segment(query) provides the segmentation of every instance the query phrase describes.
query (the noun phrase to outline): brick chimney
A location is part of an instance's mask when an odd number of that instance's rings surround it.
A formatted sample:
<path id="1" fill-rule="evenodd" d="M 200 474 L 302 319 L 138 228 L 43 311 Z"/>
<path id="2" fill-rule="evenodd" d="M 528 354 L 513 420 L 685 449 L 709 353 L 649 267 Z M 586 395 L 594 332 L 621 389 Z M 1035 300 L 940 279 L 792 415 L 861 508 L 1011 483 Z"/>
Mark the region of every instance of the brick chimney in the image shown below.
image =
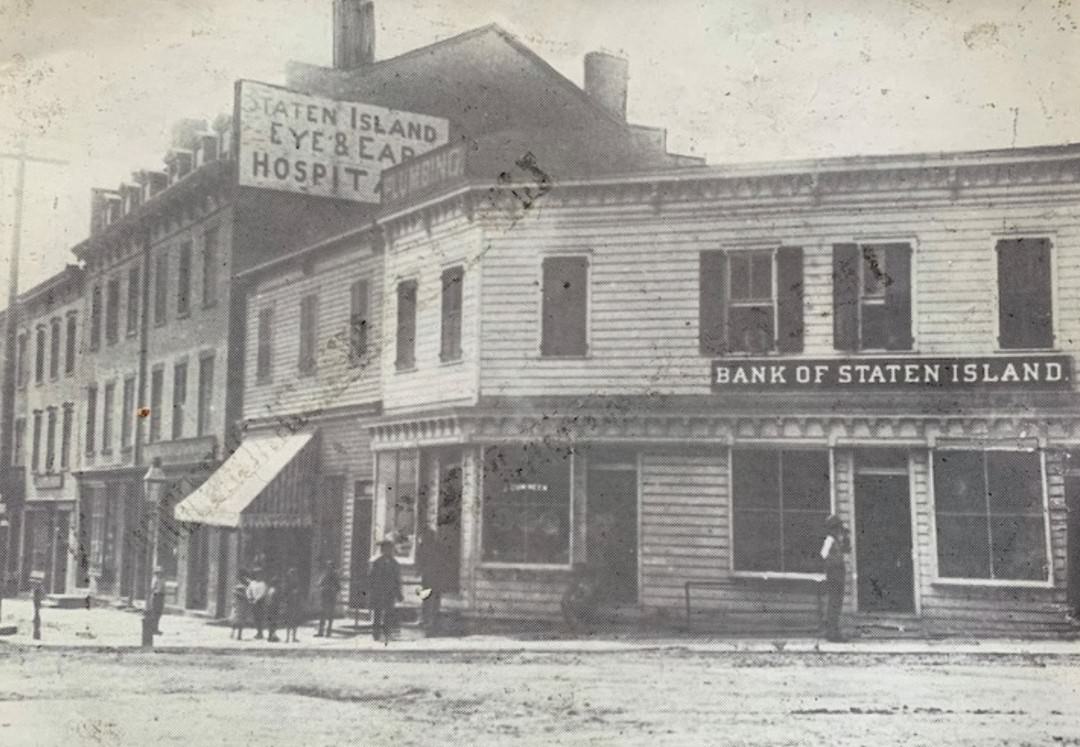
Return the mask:
<path id="1" fill-rule="evenodd" d="M 628 76 L 628 60 L 608 53 L 594 51 L 586 54 L 584 60 L 584 90 L 596 103 L 621 121 L 626 121 L 627 115 Z"/>
<path id="2" fill-rule="evenodd" d="M 334 0 L 333 9 L 333 64 L 336 69 L 352 69 L 374 63 L 375 27 L 373 0 Z"/>

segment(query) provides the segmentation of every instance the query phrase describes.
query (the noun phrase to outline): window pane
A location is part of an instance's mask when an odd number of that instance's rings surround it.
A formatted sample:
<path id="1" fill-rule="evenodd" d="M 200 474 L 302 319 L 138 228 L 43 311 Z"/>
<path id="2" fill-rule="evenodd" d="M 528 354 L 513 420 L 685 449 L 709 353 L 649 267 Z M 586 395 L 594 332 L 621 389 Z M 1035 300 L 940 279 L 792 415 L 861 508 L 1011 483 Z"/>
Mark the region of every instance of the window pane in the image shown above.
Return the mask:
<path id="1" fill-rule="evenodd" d="M 857 470 L 868 469 L 886 469 L 906 472 L 908 467 L 908 454 L 905 450 L 879 448 L 881 449 L 860 449 L 855 452 L 855 464 Z"/>
<path id="2" fill-rule="evenodd" d="M 892 325 L 896 323 L 888 306 L 882 303 L 871 303 L 863 302 L 860 307 L 862 319 L 861 330 L 861 344 L 863 349 L 884 349 L 889 347 L 889 342 Z"/>
<path id="3" fill-rule="evenodd" d="M 734 533 L 733 540 L 735 569 L 742 571 L 781 571 L 782 561 L 780 547 L 780 516 L 778 512 L 766 511 L 742 511 L 737 509 L 734 513 Z"/>
<path id="4" fill-rule="evenodd" d="M 968 513 L 984 514 L 986 510 L 985 487 L 983 468 L 983 454 L 979 452 L 943 451 L 934 454 L 934 485 L 936 508 L 937 512 Z"/>
<path id="5" fill-rule="evenodd" d="M 806 509 L 823 512 L 822 522 L 827 515 L 831 504 L 828 453 L 823 451 L 784 451 L 782 457 L 783 509 Z M 823 529 L 823 523 L 814 530 L 820 534 Z"/>
<path id="6" fill-rule="evenodd" d="M 398 470 L 396 488 L 393 501 L 390 505 L 390 514 L 387 527 L 393 532 L 395 541 L 395 554 L 404 557 L 411 555 L 413 549 L 418 511 L 417 490 L 418 468 L 418 454 L 414 451 L 403 451 L 398 453 Z"/>
<path id="7" fill-rule="evenodd" d="M 578 356 L 587 354 L 587 314 L 589 271 L 588 257 L 553 257 L 543 260 L 542 337 L 541 347 L 543 355 L 557 355 Z"/>
<path id="8" fill-rule="evenodd" d="M 987 522 L 986 517 L 945 515 L 937 514 L 938 576 L 950 578 L 990 578 Z"/>
<path id="9" fill-rule="evenodd" d="M 735 509 L 764 508 L 778 510 L 780 505 L 779 496 L 779 451 L 760 450 L 760 451 L 738 450 L 732 452 L 733 495 Z"/>
<path id="10" fill-rule="evenodd" d="M 745 254 L 731 254 L 730 259 L 730 276 L 731 299 L 735 301 L 748 299 L 752 297 L 750 285 L 750 258 Z"/>
<path id="11" fill-rule="evenodd" d="M 1047 578 L 1044 525 L 1042 517 L 994 516 L 991 521 L 993 577 L 998 579 L 1043 580 Z"/>
<path id="12" fill-rule="evenodd" d="M 754 299 L 771 299 L 773 295 L 772 288 L 772 252 L 759 252 L 752 255 L 751 263 L 751 294 Z"/>
<path id="13" fill-rule="evenodd" d="M 734 306 L 729 309 L 729 345 L 732 350 L 747 352 L 769 351 L 774 347 L 775 333 L 774 335 L 773 308 L 770 304 L 754 306 Z"/>
<path id="14" fill-rule="evenodd" d="M 823 539 L 825 521 L 828 516 L 828 510 L 814 511 L 793 511 L 785 510 L 783 516 L 783 572 L 817 573 L 822 571 L 822 560 L 819 553 Z"/>
<path id="15" fill-rule="evenodd" d="M 862 291 L 864 297 L 884 297 L 886 285 L 887 271 L 885 263 L 885 256 L 884 247 L 862 246 L 863 257 L 862 274 Z"/>
<path id="16" fill-rule="evenodd" d="M 1021 513 L 1042 517 L 1042 475 L 1039 455 L 1035 453 L 1013 452 L 994 452 L 987 455 L 989 485 L 988 486 L 990 509 L 992 513 Z"/>

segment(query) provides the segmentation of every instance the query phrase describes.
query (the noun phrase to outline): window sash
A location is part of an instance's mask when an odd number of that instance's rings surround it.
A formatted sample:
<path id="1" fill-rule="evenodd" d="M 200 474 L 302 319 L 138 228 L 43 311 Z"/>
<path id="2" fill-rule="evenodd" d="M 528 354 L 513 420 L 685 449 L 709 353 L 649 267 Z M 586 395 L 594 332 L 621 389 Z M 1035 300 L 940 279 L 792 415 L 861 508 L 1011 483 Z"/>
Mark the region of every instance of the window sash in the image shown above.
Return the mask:
<path id="1" fill-rule="evenodd" d="M 105 385 L 104 390 L 102 424 L 101 447 L 102 453 L 112 453 L 112 434 L 114 413 L 115 397 L 115 383 L 109 383 Z"/>
<path id="2" fill-rule="evenodd" d="M 442 301 L 440 358 L 444 361 L 458 360 L 461 356 L 463 285 L 463 268 L 455 267 L 442 272 Z"/>
<path id="3" fill-rule="evenodd" d="M 304 296 L 301 300 L 298 368 L 301 373 L 312 373 L 316 367 L 316 349 L 318 322 L 317 318 L 318 314 L 317 296 L 312 294 Z"/>
<path id="4" fill-rule="evenodd" d="M 214 227 L 206 231 L 203 242 L 203 264 L 202 291 L 203 295 L 202 302 L 204 307 L 215 305 L 217 298 L 218 256 L 218 228 Z"/>
<path id="5" fill-rule="evenodd" d="M 135 386 L 135 380 L 133 377 L 125 378 L 124 384 L 123 397 L 123 405 L 121 421 L 121 448 L 124 449 L 132 446 Z"/>
<path id="6" fill-rule="evenodd" d="M 155 324 L 160 325 L 166 323 L 167 309 L 168 254 L 163 251 L 155 260 L 154 287 L 155 292 L 154 303 L 154 316 Z"/>
<path id="7" fill-rule="evenodd" d="M 97 350 L 100 346 L 101 341 L 102 325 L 101 307 L 102 301 L 102 290 L 100 285 L 95 285 L 92 290 L 91 295 L 91 315 L 90 346 L 92 350 Z"/>
<path id="8" fill-rule="evenodd" d="M 209 432 L 211 425 L 211 409 L 213 396 L 214 376 L 214 356 L 200 358 L 197 424 L 197 436 L 203 436 Z"/>
<path id="9" fill-rule="evenodd" d="M 183 438 L 187 385 L 187 363 L 179 363 L 174 366 L 173 399 L 172 425 L 171 430 L 173 440 Z"/>
<path id="10" fill-rule="evenodd" d="M 36 332 L 36 347 L 35 370 L 35 383 L 39 384 L 43 382 L 44 378 L 46 363 L 45 359 L 46 355 L 46 331 L 44 327 L 39 327 Z"/>
<path id="11" fill-rule="evenodd" d="M 181 244 L 179 252 L 178 265 L 177 315 L 183 316 L 190 313 L 192 251 L 192 243 L 188 241 Z"/>
<path id="12" fill-rule="evenodd" d="M 397 287 L 396 351 L 396 368 L 401 369 L 412 368 L 415 364 L 415 349 L 417 296 L 418 286 L 416 281 L 401 281 Z"/>
<path id="13" fill-rule="evenodd" d="M 395 544 L 395 556 L 408 562 L 415 555 L 417 534 L 426 507 L 421 502 L 420 456 L 417 450 L 379 452 L 377 459 L 378 479 L 383 498 L 381 509 L 382 536 L 393 534 Z"/>
<path id="14" fill-rule="evenodd" d="M 107 341 L 111 344 L 117 342 L 119 335 L 119 314 L 120 292 L 120 280 L 117 278 L 113 278 L 108 281 L 107 287 L 105 317 L 106 335 Z"/>
<path id="15" fill-rule="evenodd" d="M 350 309 L 349 344 L 350 362 L 354 365 L 360 362 L 363 357 L 367 353 L 368 341 L 369 289 L 367 280 L 358 280 L 351 285 L 350 292 Z"/>
<path id="16" fill-rule="evenodd" d="M 45 452 L 45 471 L 50 474 L 54 471 L 56 464 L 56 440 L 57 418 L 57 412 L 55 407 L 49 407 L 47 413 L 46 439 Z"/>
<path id="17" fill-rule="evenodd" d="M 163 390 L 164 370 L 159 368 L 152 371 L 151 379 L 151 396 L 149 433 L 148 441 L 152 443 L 160 440 L 161 436 L 161 432 L 163 397 Z"/>
<path id="18" fill-rule="evenodd" d="M 542 262 L 541 337 L 541 356 L 556 356 L 579 357 L 588 355 L 590 262 L 587 256 L 557 256 L 545 258 Z"/>
<path id="19" fill-rule="evenodd" d="M 262 382 L 269 379 L 272 369 L 272 362 L 273 308 L 265 308 L 260 310 L 258 320 L 257 343 L 256 381 Z"/>
<path id="20" fill-rule="evenodd" d="M 140 289 L 140 268 L 137 266 L 129 269 L 128 276 L 127 308 L 126 327 L 126 334 L 131 335 L 137 334 L 138 329 L 138 319 L 140 303 L 139 295 Z"/>
<path id="21" fill-rule="evenodd" d="M 85 442 L 84 444 L 86 455 L 92 455 L 96 450 L 96 420 L 97 398 L 97 386 L 88 386 L 87 391 L 86 428 Z"/>
<path id="22" fill-rule="evenodd" d="M 77 341 L 77 319 L 74 314 L 70 314 L 67 318 L 67 328 L 65 360 L 65 373 L 70 374 L 74 372 L 76 355 Z"/>
<path id="23" fill-rule="evenodd" d="M 61 354 L 61 324 L 59 319 L 56 319 L 51 322 L 51 328 L 49 374 L 51 379 L 55 379 L 59 377 L 59 369 Z"/>
<path id="24" fill-rule="evenodd" d="M 63 408 L 63 413 L 61 441 L 61 448 L 60 465 L 62 471 L 70 468 L 71 440 L 73 433 L 73 426 L 74 410 L 73 406 L 69 404 L 65 404 Z"/>

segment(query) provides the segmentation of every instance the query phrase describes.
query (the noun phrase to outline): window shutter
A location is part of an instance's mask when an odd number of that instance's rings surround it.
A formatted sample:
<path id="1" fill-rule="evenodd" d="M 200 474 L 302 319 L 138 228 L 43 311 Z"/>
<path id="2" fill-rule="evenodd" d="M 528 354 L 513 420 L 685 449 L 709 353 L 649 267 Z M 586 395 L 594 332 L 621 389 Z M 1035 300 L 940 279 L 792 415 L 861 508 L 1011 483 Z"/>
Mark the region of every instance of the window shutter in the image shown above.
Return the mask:
<path id="1" fill-rule="evenodd" d="M 777 307 L 778 311 L 777 330 L 777 350 L 784 352 L 799 352 L 803 351 L 804 327 L 804 297 L 803 250 L 799 247 L 781 247 L 777 254 Z"/>
<path id="2" fill-rule="evenodd" d="M 1028 348 L 1051 347 L 1053 343 L 1052 322 L 1052 297 L 1050 263 L 1050 245 L 1047 239 L 1000 240 L 997 245 L 998 263 L 999 344 L 1001 348 Z"/>
<path id="3" fill-rule="evenodd" d="M 858 246 L 854 244 L 838 244 L 833 246 L 833 324 L 834 348 L 838 350 L 852 351 L 858 349 L 859 339 L 858 331 L 859 275 L 858 267 L 860 259 Z"/>
<path id="4" fill-rule="evenodd" d="M 909 350 L 913 348 L 911 282 L 912 262 L 912 250 L 908 244 L 895 244 L 886 246 L 885 266 L 889 281 L 885 289 L 887 309 L 889 313 L 890 325 L 886 346 L 890 350 Z"/>
<path id="5" fill-rule="evenodd" d="M 582 356 L 587 354 L 589 259 L 585 257 L 551 257 L 543 261 L 543 282 L 541 348 L 542 355 L 564 356 Z"/>
<path id="6" fill-rule="evenodd" d="M 726 310 L 727 306 L 726 289 L 726 252 L 713 250 L 700 252 L 699 285 L 699 345 L 701 354 L 722 355 L 726 348 Z"/>

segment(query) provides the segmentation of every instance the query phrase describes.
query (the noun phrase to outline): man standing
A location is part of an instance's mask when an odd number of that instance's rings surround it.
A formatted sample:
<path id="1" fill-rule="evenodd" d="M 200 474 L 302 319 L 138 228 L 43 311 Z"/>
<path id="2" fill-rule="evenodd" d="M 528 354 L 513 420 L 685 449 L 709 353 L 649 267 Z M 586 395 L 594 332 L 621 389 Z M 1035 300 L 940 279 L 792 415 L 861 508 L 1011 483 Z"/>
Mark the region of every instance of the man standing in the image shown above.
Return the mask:
<path id="1" fill-rule="evenodd" d="M 847 639 L 840 632 L 840 617 L 844 595 L 846 568 L 844 555 L 850 551 L 850 538 L 841 518 L 834 514 L 828 517 L 825 525 L 826 535 L 820 553 L 825 563 L 827 604 L 826 613 L 826 640 L 840 642 Z"/>
<path id="2" fill-rule="evenodd" d="M 154 568 L 151 581 L 151 596 L 150 603 L 151 607 L 152 625 L 155 635 L 161 635 L 160 625 L 160 621 L 164 611 L 164 590 L 162 578 L 162 569 L 160 566 Z"/>
<path id="3" fill-rule="evenodd" d="M 262 639 L 265 623 L 267 584 L 263 578 L 262 568 L 256 568 L 247 586 L 247 596 L 256 629 L 255 639 Z"/>
<path id="4" fill-rule="evenodd" d="M 417 552 L 417 564 L 421 579 L 420 595 L 422 600 L 421 615 L 423 628 L 428 635 L 435 635 L 438 630 L 442 591 L 444 587 L 445 564 L 437 533 L 430 527 L 425 527 L 420 534 Z"/>
<path id="5" fill-rule="evenodd" d="M 372 632 L 375 640 L 381 639 L 388 644 L 396 623 L 396 603 L 403 601 L 402 585 L 399 565 L 394 557 L 395 543 L 390 539 L 385 539 L 379 544 L 380 556 L 372 563 L 369 575 L 371 612 L 372 612 Z"/>
<path id="6" fill-rule="evenodd" d="M 335 615 L 335 609 L 341 586 L 340 578 L 337 573 L 333 561 L 327 561 L 324 572 L 318 583 L 320 596 L 320 617 L 316 637 L 331 637 L 333 620 Z"/>

